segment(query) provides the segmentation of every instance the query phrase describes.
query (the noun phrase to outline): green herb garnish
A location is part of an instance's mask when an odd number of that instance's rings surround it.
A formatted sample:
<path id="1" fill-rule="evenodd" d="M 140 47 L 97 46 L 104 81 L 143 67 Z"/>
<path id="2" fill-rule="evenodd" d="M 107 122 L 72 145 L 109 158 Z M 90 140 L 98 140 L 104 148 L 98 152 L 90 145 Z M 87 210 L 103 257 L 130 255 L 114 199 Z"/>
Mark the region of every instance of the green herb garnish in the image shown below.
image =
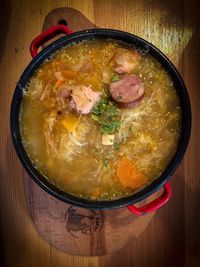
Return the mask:
<path id="1" fill-rule="evenodd" d="M 132 132 L 132 126 L 128 126 L 130 127 L 128 129 L 131 134 Z"/>
<path id="2" fill-rule="evenodd" d="M 103 161 L 104 166 L 107 167 L 108 167 L 109 161 L 107 158 L 104 158 Z"/>
<path id="3" fill-rule="evenodd" d="M 99 148 L 95 148 L 94 152 L 95 150 L 95 153 L 97 153 L 99 152 Z"/>
<path id="4" fill-rule="evenodd" d="M 114 82 L 121 80 L 120 79 L 119 75 L 118 74 L 114 74 L 116 75 L 113 75 L 111 81 Z"/>
<path id="5" fill-rule="evenodd" d="M 98 103 L 92 110 L 92 119 L 96 121 L 100 126 L 100 130 L 102 133 L 111 134 L 116 132 L 120 127 L 120 111 L 115 104 L 115 103 L 106 98 L 102 98 Z"/>
<path id="6" fill-rule="evenodd" d="M 119 150 L 119 144 L 118 143 L 114 143 L 114 148 L 115 150 Z"/>

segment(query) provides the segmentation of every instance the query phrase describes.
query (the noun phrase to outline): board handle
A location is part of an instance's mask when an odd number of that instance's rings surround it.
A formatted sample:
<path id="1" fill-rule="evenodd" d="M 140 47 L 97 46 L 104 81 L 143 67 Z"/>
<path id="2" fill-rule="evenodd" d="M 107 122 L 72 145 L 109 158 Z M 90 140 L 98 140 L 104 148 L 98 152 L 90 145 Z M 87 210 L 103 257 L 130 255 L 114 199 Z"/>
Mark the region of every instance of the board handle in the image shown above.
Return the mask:
<path id="1" fill-rule="evenodd" d="M 37 56 L 39 47 L 57 35 L 61 33 L 70 34 L 74 32 L 71 29 L 64 25 L 55 25 L 43 32 L 34 39 L 31 43 L 30 47 L 30 51 L 32 58 L 36 57 Z"/>
<path id="2" fill-rule="evenodd" d="M 164 190 L 162 194 L 157 198 L 151 202 L 142 207 L 139 208 L 134 205 L 130 205 L 127 207 L 129 211 L 133 213 L 138 216 L 145 215 L 145 214 L 153 212 L 157 210 L 166 204 L 170 198 L 172 194 L 172 190 L 170 185 L 169 182 L 166 182 L 163 186 Z"/>

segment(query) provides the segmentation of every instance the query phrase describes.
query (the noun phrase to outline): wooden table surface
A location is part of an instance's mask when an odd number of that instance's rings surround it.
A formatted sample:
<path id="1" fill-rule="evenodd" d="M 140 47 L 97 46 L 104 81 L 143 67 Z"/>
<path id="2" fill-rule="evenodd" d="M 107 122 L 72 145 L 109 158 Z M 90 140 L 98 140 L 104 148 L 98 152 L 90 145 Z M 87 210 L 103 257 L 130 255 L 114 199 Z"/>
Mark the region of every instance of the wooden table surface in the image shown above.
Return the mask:
<path id="1" fill-rule="evenodd" d="M 199 126 L 200 116 L 200 74 L 199 69 L 200 54 L 199 15 L 197 1 L 190 0 L 180 1 L 165 1 L 151 0 L 141 1 L 137 0 L 133 1 L 104 1 L 96 0 L 92 1 L 32 0 L 14 0 L 10 1 L 2 1 L 0 11 L 0 101 L 1 119 L 0 184 L 0 239 L 1 245 L 0 256 L 3 266 L 16 267 L 66 267 L 80 267 L 84 266 L 95 267 L 100 266 L 111 267 L 118 266 L 151 267 L 184 266 L 193 267 L 200 266 L 200 215 L 199 211 L 200 197 L 200 147 L 199 142 L 200 130 Z M 173 195 L 166 207 L 159 211 L 145 231 L 138 239 L 121 250 L 102 257 L 81 257 L 64 254 L 50 245 L 42 239 L 36 231 L 28 213 L 24 195 L 23 180 L 23 169 L 16 155 L 11 141 L 9 125 L 9 110 L 14 87 L 20 75 L 31 59 L 29 52 L 29 45 L 32 39 L 40 32 L 45 17 L 52 9 L 58 7 L 72 7 L 80 11 L 90 20 L 99 27 L 106 27 L 119 29 L 134 33 L 148 40 L 160 48 L 175 64 L 183 77 L 189 92 L 192 107 L 193 121 L 191 137 L 187 152 L 182 163 L 171 181 Z"/>

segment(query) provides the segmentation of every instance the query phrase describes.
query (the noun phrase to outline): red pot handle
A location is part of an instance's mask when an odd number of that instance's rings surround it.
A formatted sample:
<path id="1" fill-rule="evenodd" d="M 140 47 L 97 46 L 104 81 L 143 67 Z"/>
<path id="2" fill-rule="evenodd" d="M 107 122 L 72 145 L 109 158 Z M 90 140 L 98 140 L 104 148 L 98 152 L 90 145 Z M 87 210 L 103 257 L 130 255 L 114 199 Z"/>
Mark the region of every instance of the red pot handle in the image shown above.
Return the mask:
<path id="1" fill-rule="evenodd" d="M 67 35 L 73 33 L 73 31 L 66 26 L 64 25 L 55 25 L 57 26 L 52 26 L 52 27 L 43 32 L 35 38 L 32 42 L 30 46 L 30 51 L 31 55 L 33 58 L 37 56 L 38 52 L 38 48 L 46 42 L 50 40 L 52 38 L 61 33 L 66 33 Z"/>
<path id="2" fill-rule="evenodd" d="M 130 205 L 127 207 L 129 210 L 130 211 L 136 215 L 144 215 L 144 214 L 153 212 L 157 210 L 166 204 L 170 198 L 172 194 L 172 190 L 170 185 L 169 182 L 167 182 L 163 185 L 164 189 L 164 190 L 162 194 L 156 199 L 142 207 L 139 208 L 134 205 Z"/>

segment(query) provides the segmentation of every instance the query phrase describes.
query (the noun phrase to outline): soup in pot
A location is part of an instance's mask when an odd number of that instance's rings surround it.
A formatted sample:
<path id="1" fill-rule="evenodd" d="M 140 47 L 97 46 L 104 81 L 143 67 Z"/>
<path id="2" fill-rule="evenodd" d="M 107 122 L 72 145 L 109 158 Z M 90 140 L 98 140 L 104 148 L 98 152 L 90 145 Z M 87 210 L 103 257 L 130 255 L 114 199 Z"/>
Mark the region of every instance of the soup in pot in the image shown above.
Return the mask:
<path id="1" fill-rule="evenodd" d="M 52 183 L 58 188 L 66 192 L 81 198 L 96 200 L 112 200 L 121 198 L 142 189 L 162 174 L 176 152 L 179 140 L 181 128 L 181 110 L 178 96 L 171 79 L 161 64 L 148 54 L 142 54 L 134 48 L 121 42 L 110 39 L 92 39 L 68 46 L 60 50 L 42 64 L 34 74 L 24 91 L 21 109 L 20 123 L 23 144 L 35 167 Z"/>

